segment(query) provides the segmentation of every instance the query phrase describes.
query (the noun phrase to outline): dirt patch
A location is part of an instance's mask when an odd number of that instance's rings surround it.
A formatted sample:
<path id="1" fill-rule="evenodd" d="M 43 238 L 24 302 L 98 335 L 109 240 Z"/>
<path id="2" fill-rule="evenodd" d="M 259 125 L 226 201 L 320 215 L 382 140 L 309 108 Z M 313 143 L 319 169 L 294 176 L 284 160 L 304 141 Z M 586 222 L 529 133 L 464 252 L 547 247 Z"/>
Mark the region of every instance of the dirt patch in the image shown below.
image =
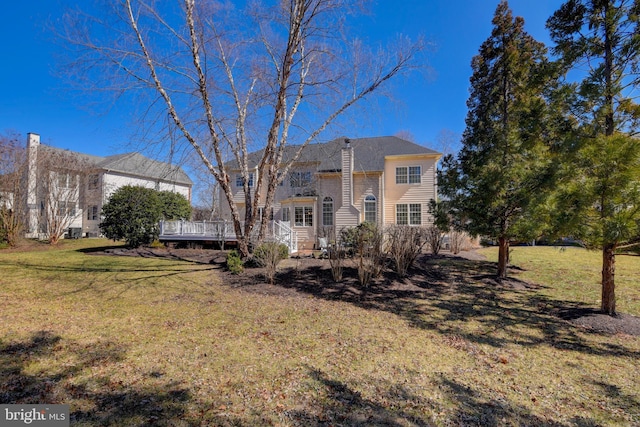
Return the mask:
<path id="1" fill-rule="evenodd" d="M 558 311 L 558 316 L 579 326 L 593 331 L 611 334 L 623 334 L 636 336 L 640 336 L 640 317 L 633 316 L 628 314 L 621 313 L 614 316 L 610 316 L 602 313 L 594 309 L 568 309 Z"/>
<path id="2" fill-rule="evenodd" d="M 357 284 L 357 274 L 353 260 L 346 260 L 344 267 L 344 280 L 338 284 L 333 281 L 329 261 L 308 255 L 290 258 L 281 262 L 275 286 L 266 282 L 265 269 L 258 267 L 248 267 L 240 274 L 232 274 L 225 270 L 226 252 L 218 250 L 204 249 L 146 248 L 128 249 L 124 248 L 112 248 L 91 253 L 106 255 L 172 259 L 218 266 L 222 281 L 229 287 L 241 288 L 246 292 L 287 297 L 303 294 L 310 294 L 329 299 L 362 300 L 376 294 L 376 289 L 384 288 L 398 295 L 424 291 L 426 278 L 432 284 L 450 279 L 439 274 L 433 263 L 435 259 L 468 261 L 482 263 L 485 269 L 484 274 L 476 275 L 472 269 L 468 270 L 466 280 L 482 282 L 492 289 L 499 288 L 521 291 L 534 291 L 540 286 L 514 278 L 498 280 L 486 271 L 487 264 L 486 257 L 475 251 L 464 251 L 455 255 L 445 252 L 435 257 L 429 254 L 424 254 L 419 257 L 407 277 L 402 278 L 387 270 L 381 277 L 375 278 L 367 289 L 361 289 Z M 582 328 L 606 334 L 622 334 L 640 336 L 640 317 L 621 313 L 616 316 L 609 316 L 589 308 L 559 308 L 552 314 Z"/>

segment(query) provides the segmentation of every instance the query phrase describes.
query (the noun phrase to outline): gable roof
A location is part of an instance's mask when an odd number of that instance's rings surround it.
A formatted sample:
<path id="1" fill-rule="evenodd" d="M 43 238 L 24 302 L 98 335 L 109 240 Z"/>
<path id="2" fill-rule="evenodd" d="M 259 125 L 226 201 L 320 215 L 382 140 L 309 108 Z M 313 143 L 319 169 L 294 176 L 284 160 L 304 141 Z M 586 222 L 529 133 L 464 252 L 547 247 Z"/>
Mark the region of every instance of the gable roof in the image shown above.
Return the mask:
<path id="1" fill-rule="evenodd" d="M 366 172 L 383 171 L 385 157 L 400 155 L 429 155 L 440 156 L 441 153 L 406 140 L 393 136 L 362 138 L 351 139 L 343 137 L 324 143 L 307 144 L 296 162 L 301 163 L 305 162 L 318 163 L 318 172 L 341 172 L 341 152 L 348 140 L 353 149 L 354 159 L 354 172 Z M 283 162 L 289 162 L 300 148 L 300 145 L 290 145 L 284 148 Z M 265 150 L 260 150 L 249 154 L 250 167 L 255 167 Z M 226 164 L 233 170 L 239 168 L 235 160 Z"/>
<path id="2" fill-rule="evenodd" d="M 42 144 L 40 147 L 50 151 L 58 152 L 77 157 L 80 161 L 85 162 L 97 168 L 112 172 L 149 178 L 163 181 L 188 185 L 192 185 L 193 182 L 180 166 L 169 164 L 171 163 L 157 161 L 144 156 L 136 152 L 115 155 L 104 157 L 75 152 L 68 150 L 64 150 Z"/>
<path id="3" fill-rule="evenodd" d="M 148 177 L 165 181 L 174 182 L 185 184 L 193 184 L 188 175 L 179 167 L 166 162 L 160 162 L 146 157 L 136 152 L 105 157 L 96 163 L 97 166 L 108 171 L 116 172 L 133 175 Z"/>

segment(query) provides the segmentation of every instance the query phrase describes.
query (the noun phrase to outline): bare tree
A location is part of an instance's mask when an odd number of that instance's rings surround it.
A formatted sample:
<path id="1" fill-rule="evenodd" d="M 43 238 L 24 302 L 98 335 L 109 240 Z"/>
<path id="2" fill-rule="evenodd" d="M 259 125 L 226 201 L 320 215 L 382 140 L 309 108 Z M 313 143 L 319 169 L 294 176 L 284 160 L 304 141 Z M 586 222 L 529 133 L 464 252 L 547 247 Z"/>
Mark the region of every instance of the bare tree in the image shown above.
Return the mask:
<path id="1" fill-rule="evenodd" d="M 80 189 L 86 185 L 87 179 L 93 170 L 92 165 L 81 155 L 63 150 L 40 146 L 37 158 L 37 196 L 39 200 L 40 209 L 39 228 L 45 240 L 52 244 L 56 244 L 76 221 L 81 218 L 83 202 L 81 198 L 84 194 Z"/>
<path id="2" fill-rule="evenodd" d="M 109 15 L 93 16 L 77 12 L 66 14 L 64 38 L 78 47 L 73 78 L 79 82 L 99 82 L 101 89 L 110 88 L 120 94 L 135 93 L 137 103 L 144 92 L 152 97 L 144 104 L 146 120 L 169 122 L 219 184 L 229 205 L 240 252 L 246 256 L 249 251 L 249 238 L 258 219 L 258 207 L 271 208 L 275 191 L 306 144 L 317 139 L 327 128 L 349 109 L 376 92 L 390 80 L 419 66 L 419 57 L 426 47 L 422 39 L 415 42 L 401 37 L 386 49 L 367 49 L 360 40 L 347 39 L 343 24 L 345 16 L 359 11 L 360 3 L 343 0 L 287 0 L 270 3 L 251 2 L 242 11 L 229 2 L 182 0 L 179 8 L 168 2 L 147 2 L 140 0 L 108 1 Z M 241 172 L 243 185 L 243 200 L 236 200 L 228 163 L 231 159 Z M 284 151 L 290 140 L 296 140 L 299 150 L 293 158 L 283 159 Z M 267 215 L 260 222 L 260 241 L 266 227 Z M 260 153 L 256 159 L 249 156 L 257 149 Z M 253 188 L 249 185 L 254 172 Z"/>
<path id="3" fill-rule="evenodd" d="M 11 246 L 15 246 L 23 234 L 27 216 L 25 200 L 25 189 L 23 183 L 26 171 L 26 152 L 24 148 L 19 142 L 19 136 L 13 132 L 0 135 L 0 241 L 4 241 Z"/>

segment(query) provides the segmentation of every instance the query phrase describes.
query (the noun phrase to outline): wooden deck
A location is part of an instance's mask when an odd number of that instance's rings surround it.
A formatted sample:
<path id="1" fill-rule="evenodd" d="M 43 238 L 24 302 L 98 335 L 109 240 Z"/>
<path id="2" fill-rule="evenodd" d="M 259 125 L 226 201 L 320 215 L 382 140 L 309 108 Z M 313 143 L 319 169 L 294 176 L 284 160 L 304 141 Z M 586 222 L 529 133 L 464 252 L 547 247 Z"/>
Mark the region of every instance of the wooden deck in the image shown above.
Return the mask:
<path id="1" fill-rule="evenodd" d="M 159 239 L 162 242 L 203 242 L 223 244 L 237 242 L 237 237 L 233 225 L 230 221 L 221 220 L 219 221 L 161 221 Z M 297 238 L 296 232 L 291 229 L 287 224 L 279 221 L 271 221 L 267 235 L 271 239 L 287 245 L 290 253 L 294 253 L 298 251 Z"/>

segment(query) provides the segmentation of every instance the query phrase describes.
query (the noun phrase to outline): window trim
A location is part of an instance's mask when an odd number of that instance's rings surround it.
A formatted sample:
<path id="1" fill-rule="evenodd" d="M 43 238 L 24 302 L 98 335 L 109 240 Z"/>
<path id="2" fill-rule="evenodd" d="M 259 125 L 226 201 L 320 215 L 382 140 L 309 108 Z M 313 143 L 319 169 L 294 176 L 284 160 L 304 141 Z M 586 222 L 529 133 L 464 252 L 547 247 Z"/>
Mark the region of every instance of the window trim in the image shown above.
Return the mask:
<path id="1" fill-rule="evenodd" d="M 299 227 L 313 227 L 313 206 L 294 206 L 294 226 Z"/>
<path id="2" fill-rule="evenodd" d="M 98 206 L 96 205 L 90 205 L 88 206 L 87 207 L 87 220 L 90 221 L 95 221 L 99 220 L 98 210 Z"/>
<path id="3" fill-rule="evenodd" d="M 421 184 L 422 169 L 422 165 L 413 165 L 409 166 L 396 166 L 396 184 Z"/>
<path id="4" fill-rule="evenodd" d="M 422 203 L 397 203 L 396 206 L 396 225 L 421 226 L 422 224 Z M 403 214 L 403 220 L 401 221 L 399 215 Z"/>
<path id="5" fill-rule="evenodd" d="M 368 194 L 364 199 L 364 221 L 367 222 L 376 223 L 378 215 L 377 214 L 377 199 L 373 194 Z M 373 214 L 373 218 L 374 217 L 372 221 L 367 218 L 367 216 Z M 373 205 L 373 209 L 368 209 Z"/>
<path id="6" fill-rule="evenodd" d="M 98 174 L 90 174 L 88 177 L 87 186 L 88 190 L 97 190 L 99 187 L 100 179 L 100 175 Z"/>
<path id="7" fill-rule="evenodd" d="M 311 184 L 312 180 L 311 171 L 291 171 L 289 177 L 290 187 L 295 188 L 302 188 L 307 187 Z"/>
<path id="8" fill-rule="evenodd" d="M 322 220 L 323 226 L 334 226 L 334 202 L 332 197 L 326 196 L 322 202 Z"/>
<path id="9" fill-rule="evenodd" d="M 236 175 L 236 179 L 235 183 L 237 188 L 242 188 L 244 183 L 243 175 L 241 173 L 237 173 Z M 254 181 L 255 175 L 254 177 L 254 172 L 250 172 L 249 175 L 249 186 L 251 189 L 254 185 Z"/>

